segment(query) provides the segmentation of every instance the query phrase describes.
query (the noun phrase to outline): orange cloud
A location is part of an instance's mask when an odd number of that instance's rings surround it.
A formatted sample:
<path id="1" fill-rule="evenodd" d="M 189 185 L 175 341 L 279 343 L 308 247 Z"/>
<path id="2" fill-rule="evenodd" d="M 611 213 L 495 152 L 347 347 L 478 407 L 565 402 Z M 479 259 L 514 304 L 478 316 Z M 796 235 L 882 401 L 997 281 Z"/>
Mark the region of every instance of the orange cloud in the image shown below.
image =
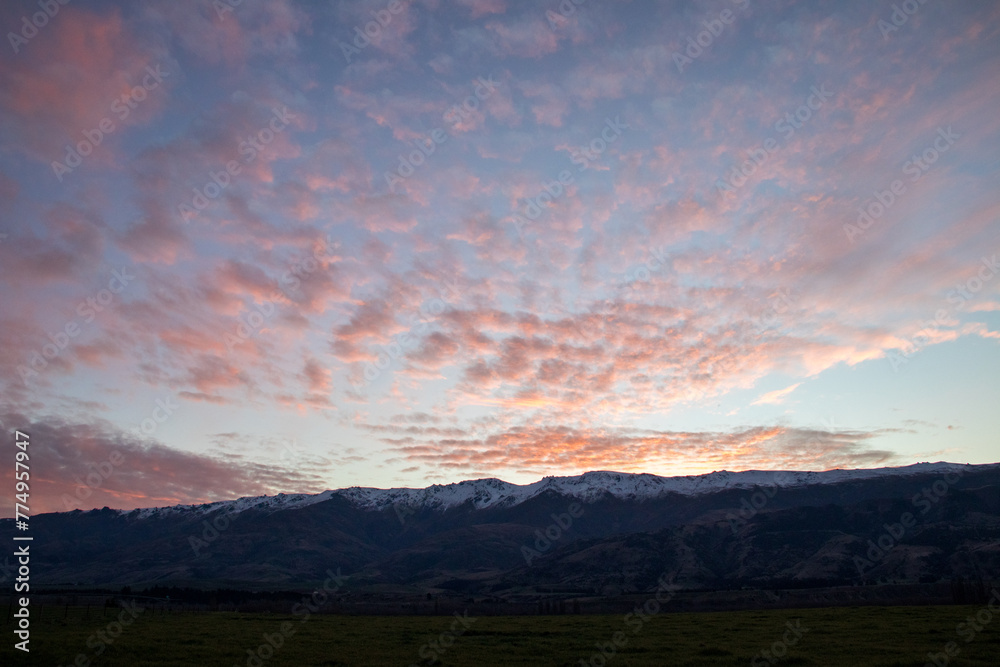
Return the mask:
<path id="1" fill-rule="evenodd" d="M 658 474 L 697 474 L 723 469 L 789 469 L 822 470 L 845 467 L 868 467 L 888 464 L 898 460 L 897 454 L 872 448 L 869 443 L 879 432 L 828 431 L 775 427 L 759 427 L 730 432 L 681 432 L 599 428 L 583 429 L 561 426 L 519 426 L 474 437 L 468 431 L 460 437 L 437 437 L 439 429 L 412 425 L 405 427 L 367 427 L 385 435 L 383 439 L 409 461 L 456 471 L 524 469 L 552 474 L 567 474 L 597 469 L 650 472 Z M 394 433 L 406 433 L 408 437 L 398 441 L 388 436 Z"/>

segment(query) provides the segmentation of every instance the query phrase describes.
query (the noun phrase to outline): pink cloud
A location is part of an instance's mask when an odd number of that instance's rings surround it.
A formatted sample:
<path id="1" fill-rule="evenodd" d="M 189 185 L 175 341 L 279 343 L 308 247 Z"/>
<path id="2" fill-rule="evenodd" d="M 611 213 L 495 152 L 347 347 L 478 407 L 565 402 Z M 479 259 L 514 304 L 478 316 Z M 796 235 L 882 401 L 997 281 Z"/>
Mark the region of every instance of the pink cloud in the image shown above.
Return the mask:
<path id="1" fill-rule="evenodd" d="M 168 101 L 171 78 L 181 74 L 158 45 L 143 44 L 132 34 L 118 9 L 100 15 L 71 5 L 60 9 L 60 19 L 51 23 L 39 38 L 45 42 L 44 48 L 25 49 L 17 63 L 0 66 L 0 84 L 7 93 L 0 102 L 0 110 L 8 123 L 17 130 L 17 149 L 45 162 L 65 160 L 64 146 L 85 140 L 84 132 L 98 128 L 103 118 L 111 121 L 113 128 L 107 143 L 116 143 L 123 133 L 120 127 L 142 125 L 158 115 Z M 88 163 L 110 164 L 113 153 L 109 153 L 103 140 L 99 148 L 86 158 Z M 148 84 L 140 99 L 131 95 L 134 88 L 142 84 L 144 76 Z M 149 76 L 158 65 L 163 78 Z"/>
<path id="2" fill-rule="evenodd" d="M 486 23 L 485 28 L 494 37 L 494 43 L 500 54 L 507 56 L 516 56 L 524 58 L 535 58 L 555 52 L 558 47 L 558 39 L 555 33 L 540 14 L 534 15 L 530 14 L 508 23 L 492 21 Z"/>
<path id="3" fill-rule="evenodd" d="M 506 12 L 507 8 L 506 0 L 457 0 L 458 4 L 468 9 L 472 19 L 476 19 L 485 15 L 498 14 L 502 14 Z"/>
<path id="4" fill-rule="evenodd" d="M 237 456 L 195 454 L 171 448 L 155 441 L 141 440 L 106 423 L 72 423 L 56 418 L 27 419 L 24 415 L 7 413 L 1 421 L 29 434 L 33 453 L 32 480 L 34 513 L 58 512 L 107 506 L 120 509 L 201 503 L 252 495 L 325 490 L 325 467 L 299 461 L 294 469 L 281 467 L 272 460 L 265 464 Z M 3 472 L 3 480 L 13 486 L 13 469 Z"/>
<path id="5" fill-rule="evenodd" d="M 539 100 L 531 105 L 536 123 L 557 127 L 562 127 L 564 116 L 569 112 L 569 103 L 565 94 L 558 86 L 546 83 L 526 82 L 520 84 L 521 90 L 526 97 Z"/>

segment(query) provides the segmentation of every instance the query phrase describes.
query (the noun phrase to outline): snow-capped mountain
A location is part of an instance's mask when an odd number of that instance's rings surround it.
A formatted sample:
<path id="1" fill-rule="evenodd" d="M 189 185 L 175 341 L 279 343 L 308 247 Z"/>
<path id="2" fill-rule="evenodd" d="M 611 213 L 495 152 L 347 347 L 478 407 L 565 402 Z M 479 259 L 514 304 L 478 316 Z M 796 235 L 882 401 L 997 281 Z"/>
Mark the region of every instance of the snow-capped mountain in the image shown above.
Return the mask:
<path id="1" fill-rule="evenodd" d="M 283 494 L 212 503 L 125 511 L 110 509 L 41 514 L 31 520 L 36 542 L 51 546 L 36 556 L 46 585 L 129 585 L 170 582 L 186 586 L 295 586 L 315 580 L 331 567 L 355 574 L 355 585 L 378 598 L 387 586 L 459 594 L 521 597 L 531 587 L 551 591 L 553 586 L 596 594 L 611 590 L 645 591 L 666 571 L 689 587 L 778 586 L 808 582 L 851 587 L 862 581 L 938 582 L 997 570 L 1000 559 L 1000 465 L 925 464 L 866 470 L 720 472 L 676 477 L 600 471 L 518 485 L 495 479 L 480 479 L 419 489 L 348 488 L 315 494 Z M 13 519 L 1 519 L 0 531 L 15 531 Z M 874 548 L 892 551 L 882 559 Z M 869 564 L 859 572 L 859 557 Z"/>
<path id="2" fill-rule="evenodd" d="M 250 497 L 198 505 L 179 505 L 170 507 L 121 510 L 121 514 L 140 519 L 173 514 L 199 514 L 222 511 L 228 514 L 236 514 L 249 509 L 273 511 L 303 508 L 340 495 L 359 509 L 376 510 L 402 506 L 410 508 L 424 507 L 445 510 L 471 502 L 473 508 L 512 507 L 548 491 L 590 502 L 607 495 L 624 500 L 649 500 L 670 493 L 692 496 L 730 489 L 748 489 L 765 486 L 783 488 L 876 479 L 882 477 L 940 474 L 970 470 L 985 470 L 1000 464 L 977 465 L 936 462 L 897 467 L 821 471 L 719 471 L 700 475 L 665 477 L 644 473 L 595 471 L 576 476 L 546 477 L 532 484 L 518 485 L 494 478 L 478 479 L 443 485 L 433 485 L 422 489 L 353 487 L 314 494 L 284 494 Z"/>

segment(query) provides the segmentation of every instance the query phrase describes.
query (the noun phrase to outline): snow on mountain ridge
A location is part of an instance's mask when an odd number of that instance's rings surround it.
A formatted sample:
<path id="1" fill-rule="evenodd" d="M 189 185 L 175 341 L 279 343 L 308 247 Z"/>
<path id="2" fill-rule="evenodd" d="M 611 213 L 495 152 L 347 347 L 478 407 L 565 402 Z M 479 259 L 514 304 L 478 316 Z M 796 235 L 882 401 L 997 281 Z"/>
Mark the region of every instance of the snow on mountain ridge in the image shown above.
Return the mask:
<path id="1" fill-rule="evenodd" d="M 282 493 L 274 496 L 243 497 L 235 500 L 219 501 L 197 505 L 179 505 L 164 507 L 142 508 L 131 510 L 116 510 L 122 515 L 138 519 L 144 519 L 181 513 L 204 514 L 222 510 L 229 514 L 238 513 L 248 509 L 262 509 L 267 510 L 292 509 L 298 507 L 302 507 L 327 500 L 334 495 L 337 491 L 328 490 L 317 494 L 286 494 Z"/>
<path id="2" fill-rule="evenodd" d="M 697 495 L 728 489 L 768 486 L 788 487 L 835 483 L 886 476 L 941 473 L 970 468 L 983 469 L 1000 464 L 977 465 L 936 462 L 889 468 L 813 471 L 720 471 L 699 475 L 663 477 L 647 473 L 627 473 L 608 471 L 590 471 L 577 476 L 560 477 L 550 476 L 526 485 L 518 485 L 495 478 L 486 478 L 443 485 L 433 485 L 422 489 L 404 488 L 381 489 L 369 487 L 352 487 L 315 494 L 284 494 L 250 497 L 198 505 L 184 505 L 116 511 L 131 518 L 143 519 L 180 513 L 205 514 L 218 511 L 234 514 L 250 509 L 273 511 L 302 508 L 340 495 L 361 509 L 378 510 L 394 507 L 427 507 L 444 510 L 470 502 L 478 509 L 513 506 L 549 490 L 587 502 L 598 499 L 606 493 L 621 499 L 647 499 L 670 493 Z"/>

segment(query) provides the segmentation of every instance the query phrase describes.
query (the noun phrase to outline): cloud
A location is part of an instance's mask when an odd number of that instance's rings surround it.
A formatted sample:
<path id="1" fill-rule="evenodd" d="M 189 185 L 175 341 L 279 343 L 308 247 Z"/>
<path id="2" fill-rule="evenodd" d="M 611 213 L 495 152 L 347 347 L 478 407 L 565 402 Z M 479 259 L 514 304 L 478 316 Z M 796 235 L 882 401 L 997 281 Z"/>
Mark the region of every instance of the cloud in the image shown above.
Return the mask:
<path id="1" fill-rule="evenodd" d="M 967 309 L 968 312 L 996 312 L 1000 311 L 1000 302 L 982 302 L 971 304 Z"/>
<path id="2" fill-rule="evenodd" d="M 32 512 L 39 513 L 108 507 L 124 509 L 210 502 L 250 495 L 261 495 L 282 492 L 318 492 L 325 489 L 325 469 L 296 462 L 294 467 L 284 468 L 272 461 L 262 462 L 253 456 L 238 453 L 216 456 L 180 451 L 153 440 L 137 438 L 106 422 L 78 423 L 57 418 L 31 419 L 16 413 L 5 413 L 0 423 L 29 434 L 32 469 Z M 3 473 L 3 482 L 13 488 L 13 471 L 12 467 Z"/>
<path id="3" fill-rule="evenodd" d="M 310 358 L 305 361 L 301 375 L 305 381 L 308 391 L 312 393 L 326 393 L 330 391 L 332 387 L 331 374 L 329 370 L 325 368 L 314 358 Z"/>
<path id="4" fill-rule="evenodd" d="M 471 19 L 475 19 L 485 15 L 496 14 L 503 14 L 507 8 L 506 0 L 457 0 L 457 4 L 461 5 L 469 10 Z"/>
<path id="5" fill-rule="evenodd" d="M 764 394 L 750 404 L 753 405 L 766 405 L 764 404 L 776 405 L 781 404 L 785 398 L 801 385 L 801 383 L 797 383 L 785 388 L 769 392 Z"/>
<path id="6" fill-rule="evenodd" d="M 598 469 L 609 469 L 667 474 L 698 474 L 715 470 L 778 469 L 819 470 L 889 465 L 902 459 L 894 452 L 872 447 L 871 443 L 882 431 L 851 431 L 758 426 L 731 431 L 703 432 L 668 431 L 628 428 L 580 428 L 565 426 L 541 426 L 530 424 L 499 429 L 484 428 L 484 424 L 475 429 L 405 426 L 365 425 L 409 461 L 426 465 L 455 476 L 478 470 L 500 471 L 507 470 L 529 471 L 535 474 L 570 474 Z"/>
<path id="7" fill-rule="evenodd" d="M 515 56 L 523 58 L 534 58 L 552 53 L 558 49 L 558 38 L 556 34 L 546 22 L 541 12 L 532 12 L 514 20 L 505 22 L 494 20 L 486 23 L 485 27 L 494 39 L 494 47 L 500 55 Z"/>
<path id="8" fill-rule="evenodd" d="M 23 152 L 47 165 L 52 161 L 65 159 L 64 146 L 84 140 L 83 132 L 95 130 L 103 118 L 109 118 L 116 129 L 102 145 L 118 142 L 123 134 L 120 126 L 136 127 L 156 117 L 166 104 L 169 96 L 165 90 L 152 90 L 138 103 L 128 95 L 148 74 L 147 67 L 161 66 L 168 76 L 178 78 L 180 73 L 157 42 L 143 43 L 131 30 L 120 9 L 97 13 L 71 5 L 61 8 L 57 19 L 50 22 L 36 39 L 39 43 L 31 44 L 18 57 L 17 66 L 8 63 L 0 67 L 0 86 L 6 91 L 0 103 L 0 110 L 7 130 L 0 133 L 5 149 Z M 107 147 L 100 147 L 87 158 L 88 165 L 110 163 Z M 167 88 L 174 83 L 168 79 L 156 87 Z M 128 108 L 124 107 L 123 97 L 127 97 Z"/>

